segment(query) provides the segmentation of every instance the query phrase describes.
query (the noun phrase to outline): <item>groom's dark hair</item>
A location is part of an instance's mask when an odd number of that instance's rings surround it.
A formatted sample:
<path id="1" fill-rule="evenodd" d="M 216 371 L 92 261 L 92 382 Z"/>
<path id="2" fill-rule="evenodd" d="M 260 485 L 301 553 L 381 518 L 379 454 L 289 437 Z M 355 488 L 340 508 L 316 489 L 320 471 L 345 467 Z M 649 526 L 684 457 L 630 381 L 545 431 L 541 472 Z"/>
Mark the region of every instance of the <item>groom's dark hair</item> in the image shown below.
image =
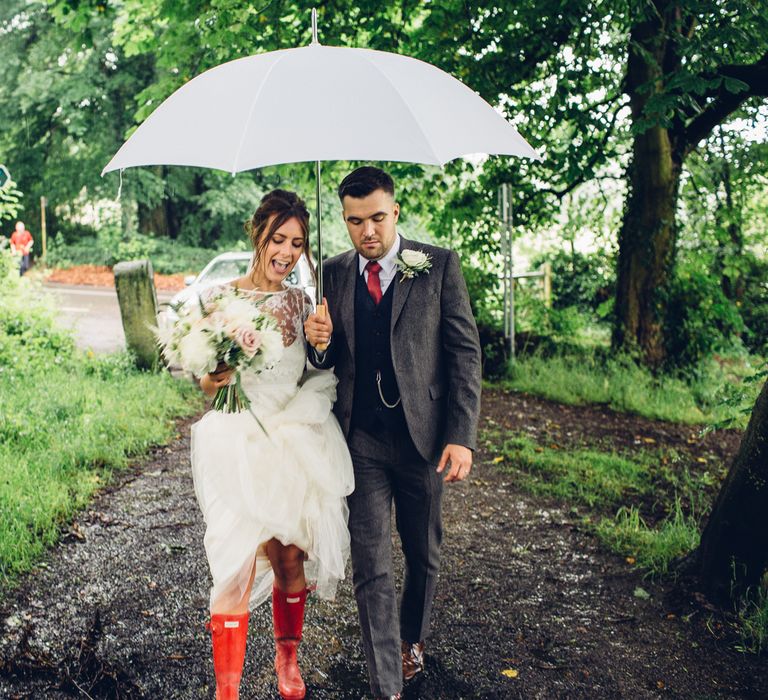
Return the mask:
<path id="1" fill-rule="evenodd" d="M 342 203 L 345 196 L 349 196 L 355 198 L 362 198 L 367 196 L 376 190 L 380 188 L 394 197 L 394 182 L 391 176 L 381 169 L 371 166 L 364 166 L 356 169 L 350 173 L 343 179 L 338 188 L 338 195 Z"/>

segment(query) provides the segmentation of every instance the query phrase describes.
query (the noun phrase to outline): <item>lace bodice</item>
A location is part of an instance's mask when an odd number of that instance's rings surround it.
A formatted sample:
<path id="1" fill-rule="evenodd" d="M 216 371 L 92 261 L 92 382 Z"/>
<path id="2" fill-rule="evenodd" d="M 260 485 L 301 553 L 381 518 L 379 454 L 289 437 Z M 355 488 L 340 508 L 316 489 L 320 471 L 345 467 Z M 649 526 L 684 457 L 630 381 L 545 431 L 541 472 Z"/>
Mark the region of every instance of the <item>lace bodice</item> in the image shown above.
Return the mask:
<path id="1" fill-rule="evenodd" d="M 297 338 L 303 339 L 303 323 L 312 310 L 312 302 L 308 295 L 300 289 L 293 287 L 287 287 L 281 291 L 275 292 L 265 292 L 258 290 L 247 290 L 237 287 L 238 293 L 247 298 L 252 298 L 255 303 L 259 303 L 262 309 L 269 312 L 276 320 L 283 336 L 283 345 L 287 348 L 293 344 Z"/>
<path id="2" fill-rule="evenodd" d="M 245 371 L 241 379 L 243 388 L 253 403 L 267 409 L 271 409 L 281 405 L 294 394 L 306 367 L 306 343 L 303 331 L 303 323 L 312 310 L 312 301 L 302 289 L 288 287 L 281 292 L 264 292 L 257 290 L 238 290 L 244 297 L 253 299 L 265 311 L 274 317 L 282 334 L 285 351 L 279 362 L 271 368 L 260 373 Z M 272 385 L 271 389 L 267 390 L 267 385 Z"/>

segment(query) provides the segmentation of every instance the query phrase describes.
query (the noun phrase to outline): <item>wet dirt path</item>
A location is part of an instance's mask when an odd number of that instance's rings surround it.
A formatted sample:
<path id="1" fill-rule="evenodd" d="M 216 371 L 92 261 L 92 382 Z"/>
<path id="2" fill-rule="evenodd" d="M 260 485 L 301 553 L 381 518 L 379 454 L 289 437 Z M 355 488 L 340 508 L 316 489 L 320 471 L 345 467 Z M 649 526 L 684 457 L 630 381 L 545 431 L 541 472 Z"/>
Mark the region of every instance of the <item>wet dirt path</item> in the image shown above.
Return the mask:
<path id="1" fill-rule="evenodd" d="M 718 620 L 704 607 L 674 599 L 670 587 L 645 580 L 619 557 L 604 553 L 569 510 L 520 492 L 511 478 L 491 464 L 493 455 L 480 450 L 471 481 L 447 489 L 444 505 L 446 537 L 426 675 L 407 689 L 403 700 L 444 700 L 464 698 L 543 698 L 768 697 L 768 662 L 740 654 L 717 631 Z M 202 547 L 203 525 L 194 498 L 188 464 L 189 422 L 180 425 L 180 438 L 167 448 L 160 448 L 123 475 L 78 518 L 55 549 L 0 602 L 0 698 L 185 698 L 213 698 L 213 678 L 206 624 L 209 577 Z M 302 659 L 310 700 L 365 698 L 367 685 L 351 585 L 346 581 L 335 604 L 312 601 L 308 608 Z M 274 699 L 270 610 L 265 606 L 253 613 L 241 698 Z M 540 417 L 550 403 L 518 396 L 489 394 L 483 418 L 498 423 L 521 412 Z M 647 600 L 633 595 L 637 586 L 651 594 Z"/>

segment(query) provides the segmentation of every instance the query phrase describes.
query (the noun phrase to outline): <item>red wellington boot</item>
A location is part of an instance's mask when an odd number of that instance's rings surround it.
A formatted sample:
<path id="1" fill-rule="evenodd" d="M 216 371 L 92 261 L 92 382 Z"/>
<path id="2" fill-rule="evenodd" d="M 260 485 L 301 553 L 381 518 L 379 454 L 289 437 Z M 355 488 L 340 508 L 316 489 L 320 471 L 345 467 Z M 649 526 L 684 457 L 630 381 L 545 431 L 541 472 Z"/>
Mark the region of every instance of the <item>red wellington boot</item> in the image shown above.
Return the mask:
<path id="1" fill-rule="evenodd" d="M 207 626 L 212 635 L 213 659 L 216 682 L 216 700 L 239 700 L 239 689 L 245 653 L 249 612 L 238 615 L 213 614 Z"/>
<path id="2" fill-rule="evenodd" d="M 307 594 L 306 590 L 296 593 L 286 593 L 280 590 L 275 586 L 273 590 L 273 619 L 276 649 L 275 666 L 278 679 L 278 689 L 282 700 L 302 700 L 306 693 L 306 688 L 301 676 L 297 661 L 297 650 L 302 637 L 304 611 Z"/>

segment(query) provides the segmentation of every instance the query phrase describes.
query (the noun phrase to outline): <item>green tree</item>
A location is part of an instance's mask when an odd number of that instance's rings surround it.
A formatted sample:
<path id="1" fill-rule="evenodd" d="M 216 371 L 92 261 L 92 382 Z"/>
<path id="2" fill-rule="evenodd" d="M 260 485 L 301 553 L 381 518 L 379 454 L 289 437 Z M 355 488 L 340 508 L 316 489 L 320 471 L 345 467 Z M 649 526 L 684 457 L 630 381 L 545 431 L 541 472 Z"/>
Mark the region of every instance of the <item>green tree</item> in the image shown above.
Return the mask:
<path id="1" fill-rule="evenodd" d="M 532 229 L 550 225 L 568 198 L 581 196 L 583 185 L 623 179 L 627 186 L 623 221 L 620 227 L 614 341 L 618 348 L 639 348 L 650 365 L 664 362 L 665 289 L 672 277 L 679 243 L 680 182 L 687 163 L 702 143 L 716 151 L 715 127 L 737 116 L 750 116 L 765 93 L 766 0 L 700 1 L 581 0 L 501 3 L 497 0 L 387 3 L 334 0 L 318 8 L 321 42 L 398 51 L 427 60 L 457 76 L 505 113 L 544 157 L 542 165 L 509 158 L 490 158 L 481 163 L 456 162 L 440 174 L 409 165 L 394 166 L 409 211 L 442 240 L 458 246 L 490 272 L 498 262 L 499 242 L 495 212 L 496 186 L 505 180 L 514 186 L 516 223 Z M 99 170 L 127 135 L 173 90 L 212 65 L 253 53 L 304 45 L 310 40 L 309 13 L 312 3 L 280 0 L 257 6 L 236 0 L 119 0 L 11 0 L 5 23 L 14 60 L 0 70 L 0 114 L 13 128 L 0 139 L 23 165 L 21 187 L 31 202 L 43 191 L 54 201 L 75 202 L 84 185 L 89 199 L 115 195 L 117 175 L 100 181 Z M 252 173 L 250 186 L 235 185 L 217 173 L 176 168 L 134 169 L 124 176 L 124 209 L 137 217 L 139 229 L 209 244 L 233 234 L 258 193 L 289 176 L 311 194 L 312 170 L 301 167 Z M 222 204 L 230 197 L 243 197 L 242 206 Z M 724 277 L 729 276 L 727 255 L 722 264 Z"/>
<path id="2" fill-rule="evenodd" d="M 658 367 L 667 359 L 664 338 L 664 295 L 674 267 L 678 235 L 677 212 L 680 179 L 686 159 L 715 129 L 743 108 L 755 108 L 751 98 L 768 96 L 768 8 L 764 2 L 718 2 L 656 0 L 636 5 L 629 31 L 628 56 L 624 88 L 630 100 L 632 127 L 632 158 L 626 174 L 629 191 L 622 228 L 619 233 L 619 251 L 614 342 L 617 347 L 639 348 L 647 364 Z"/>
<path id="3" fill-rule="evenodd" d="M 21 209 L 22 192 L 17 189 L 15 182 L 11 179 L 6 182 L 0 190 L 0 223 L 4 221 L 14 219 L 18 216 Z"/>
<path id="4" fill-rule="evenodd" d="M 48 198 L 55 224 L 56 208 L 63 204 L 72 206 L 83 199 L 114 198 L 116 191 L 112 183 L 101 180 L 100 172 L 127 127 L 126 116 L 135 94 L 146 73 L 146 59 L 138 58 L 124 64 L 111 42 L 111 18 L 105 9 L 90 16 L 87 30 L 76 34 L 58 23 L 45 2 L 12 0 L 3 4 L 0 13 L 0 33 L 3 38 L 4 59 L 0 64 L 0 120 L 5 124 L 0 134 L 0 149 L 25 195 L 25 216 L 36 217 L 35 205 L 43 195 Z"/>

